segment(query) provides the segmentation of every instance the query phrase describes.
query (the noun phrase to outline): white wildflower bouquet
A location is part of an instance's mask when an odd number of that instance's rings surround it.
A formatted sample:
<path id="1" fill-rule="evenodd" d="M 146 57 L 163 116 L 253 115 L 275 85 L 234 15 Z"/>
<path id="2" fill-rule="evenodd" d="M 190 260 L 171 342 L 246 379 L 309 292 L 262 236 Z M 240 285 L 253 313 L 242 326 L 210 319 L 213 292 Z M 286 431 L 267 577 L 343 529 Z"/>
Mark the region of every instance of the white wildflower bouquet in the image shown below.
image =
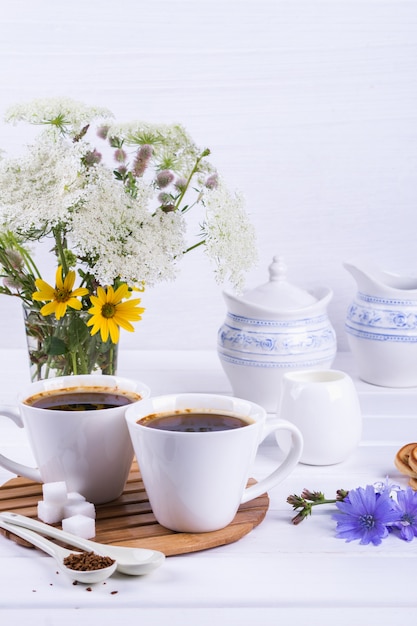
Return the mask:
<path id="1" fill-rule="evenodd" d="M 214 265 L 216 279 L 220 282 L 229 281 L 238 289 L 242 286 L 244 274 L 256 260 L 255 235 L 240 195 L 230 192 L 208 159 L 209 150 L 198 148 L 182 126 L 149 124 L 145 122 L 115 123 L 110 111 L 66 99 L 44 99 L 13 107 L 6 113 L 6 121 L 12 123 L 23 121 L 39 126 L 40 132 L 20 157 L 0 159 L 0 293 L 20 297 L 26 310 L 26 330 L 37 342 L 31 353 L 32 366 L 53 368 L 55 375 L 92 371 L 97 364 L 104 373 L 114 373 L 114 346 L 118 343 L 120 327 L 132 332 L 132 322 L 139 321 L 144 311 L 134 293 L 160 281 L 174 279 L 183 254 L 202 246 Z M 49 283 L 41 275 L 34 260 L 33 243 L 48 240 L 56 265 L 55 282 Z M 187 215 L 192 209 L 199 212 L 200 231 L 191 242 L 187 239 Z"/>

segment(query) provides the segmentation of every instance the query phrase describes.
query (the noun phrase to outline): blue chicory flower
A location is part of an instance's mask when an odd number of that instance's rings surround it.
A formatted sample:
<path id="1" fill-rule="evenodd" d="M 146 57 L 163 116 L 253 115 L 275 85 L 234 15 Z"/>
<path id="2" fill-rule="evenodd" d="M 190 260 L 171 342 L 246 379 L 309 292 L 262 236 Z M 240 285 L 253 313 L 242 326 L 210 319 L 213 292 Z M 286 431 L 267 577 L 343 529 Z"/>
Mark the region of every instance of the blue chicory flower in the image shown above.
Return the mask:
<path id="1" fill-rule="evenodd" d="M 365 489 L 360 487 L 349 491 L 347 498 L 342 502 L 335 502 L 339 512 L 334 514 L 333 519 L 337 520 L 337 537 L 342 538 L 349 542 L 359 538 L 362 545 L 372 544 L 379 545 L 388 534 L 388 527 L 399 521 L 400 513 L 397 506 L 390 496 L 387 489 L 378 494 L 372 485 L 367 485 Z"/>
<path id="2" fill-rule="evenodd" d="M 409 486 L 406 490 L 402 490 L 397 493 L 397 508 L 399 512 L 399 520 L 393 524 L 393 531 L 399 531 L 400 538 L 406 541 L 411 541 L 417 534 L 417 492 L 413 491 Z"/>
<path id="3" fill-rule="evenodd" d="M 374 483 L 374 488 L 376 493 L 381 493 L 387 491 L 391 497 L 395 496 L 396 492 L 401 491 L 401 487 L 397 484 L 391 483 L 389 478 L 390 477 L 386 476 L 384 481 L 381 481 Z"/>

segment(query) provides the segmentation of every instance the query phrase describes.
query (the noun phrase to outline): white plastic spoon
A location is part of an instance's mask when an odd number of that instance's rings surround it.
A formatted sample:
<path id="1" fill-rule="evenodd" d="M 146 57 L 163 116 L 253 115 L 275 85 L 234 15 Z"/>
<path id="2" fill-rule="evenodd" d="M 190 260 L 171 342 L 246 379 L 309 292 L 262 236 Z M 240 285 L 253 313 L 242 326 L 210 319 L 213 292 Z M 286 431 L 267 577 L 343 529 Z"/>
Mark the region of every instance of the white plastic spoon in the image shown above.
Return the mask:
<path id="1" fill-rule="evenodd" d="M 101 582 L 105 580 L 115 572 L 117 563 L 115 562 L 111 565 L 107 567 L 98 569 L 81 571 L 70 568 L 64 564 L 64 559 L 70 555 L 77 554 L 56 544 L 35 532 L 29 529 L 19 526 L 7 523 L 4 519 L 0 519 L 0 526 L 4 529 L 28 541 L 48 554 L 55 559 L 61 571 L 63 571 L 73 579 L 79 582 L 88 584 Z"/>
<path id="2" fill-rule="evenodd" d="M 22 527 L 31 529 L 43 535 L 52 537 L 69 545 L 77 547 L 88 551 L 92 551 L 100 555 L 109 557 L 116 560 L 118 571 L 128 575 L 141 575 L 146 574 L 160 566 L 165 559 L 165 555 L 161 552 L 149 549 L 102 544 L 77 536 L 31 518 L 11 512 L 1 512 L 0 519 L 8 523 Z"/>

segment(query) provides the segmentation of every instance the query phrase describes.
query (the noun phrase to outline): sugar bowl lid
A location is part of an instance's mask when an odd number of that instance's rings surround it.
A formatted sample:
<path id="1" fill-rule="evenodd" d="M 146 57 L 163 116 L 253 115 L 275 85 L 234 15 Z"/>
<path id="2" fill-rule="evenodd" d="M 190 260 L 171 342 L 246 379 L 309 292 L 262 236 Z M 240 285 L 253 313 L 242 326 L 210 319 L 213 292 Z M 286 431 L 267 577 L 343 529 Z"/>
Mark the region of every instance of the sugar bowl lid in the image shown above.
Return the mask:
<path id="1" fill-rule="evenodd" d="M 272 263 L 269 267 L 269 281 L 251 290 L 246 291 L 243 295 L 242 300 L 273 310 L 278 311 L 292 310 L 307 307 L 317 302 L 317 298 L 307 291 L 289 283 L 287 280 L 287 267 L 282 256 L 274 256 Z"/>

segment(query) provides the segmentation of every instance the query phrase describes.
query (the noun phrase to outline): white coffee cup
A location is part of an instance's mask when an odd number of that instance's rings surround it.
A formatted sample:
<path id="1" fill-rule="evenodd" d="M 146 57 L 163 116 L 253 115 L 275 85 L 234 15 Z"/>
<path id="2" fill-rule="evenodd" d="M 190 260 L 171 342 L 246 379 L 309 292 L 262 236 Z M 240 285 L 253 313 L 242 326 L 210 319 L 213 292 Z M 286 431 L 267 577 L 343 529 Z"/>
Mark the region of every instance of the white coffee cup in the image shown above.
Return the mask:
<path id="1" fill-rule="evenodd" d="M 300 459 L 301 463 L 313 465 L 330 465 L 345 461 L 354 451 L 360 442 L 362 429 L 362 419 L 359 401 L 353 381 L 346 373 L 338 370 L 302 370 L 284 373 L 281 384 L 281 391 L 277 415 L 296 425 L 302 433 L 304 442 L 303 452 Z M 290 444 L 285 435 L 279 437 L 279 442 L 284 452 Z"/>
<path id="2" fill-rule="evenodd" d="M 14 473 L 39 482 L 65 481 L 68 490 L 80 493 L 95 504 L 111 501 L 121 495 L 132 464 L 134 454 L 124 415 L 127 405 L 89 410 L 72 411 L 38 407 L 27 403 L 27 398 L 33 400 L 75 389 L 79 391 L 96 390 L 107 393 L 121 393 L 129 396 L 129 405 L 134 406 L 150 395 L 150 390 L 145 383 L 121 377 L 91 374 L 59 377 L 40 381 L 29 385 L 20 392 L 18 407 L 0 406 L 0 416 L 11 419 L 19 428 L 25 428 L 37 467 L 30 467 L 0 454 L 0 466 Z"/>
<path id="3" fill-rule="evenodd" d="M 160 524 L 172 530 L 183 532 L 206 532 L 218 530 L 228 525 L 233 519 L 241 503 L 247 502 L 266 492 L 284 480 L 296 466 L 302 450 L 302 436 L 296 427 L 283 420 L 266 420 L 266 411 L 258 405 L 246 400 L 214 394 L 185 393 L 150 398 L 128 408 L 126 412 L 126 419 L 144 484 L 154 515 Z M 181 432 L 169 430 L 161 430 L 145 425 L 149 416 L 174 412 L 179 414 L 201 412 L 210 416 L 217 413 L 239 416 L 247 424 L 242 427 L 212 432 Z M 291 434 L 291 444 L 284 461 L 277 445 L 277 468 L 269 475 L 250 487 L 246 487 L 260 442 L 270 433 L 286 430 Z"/>

